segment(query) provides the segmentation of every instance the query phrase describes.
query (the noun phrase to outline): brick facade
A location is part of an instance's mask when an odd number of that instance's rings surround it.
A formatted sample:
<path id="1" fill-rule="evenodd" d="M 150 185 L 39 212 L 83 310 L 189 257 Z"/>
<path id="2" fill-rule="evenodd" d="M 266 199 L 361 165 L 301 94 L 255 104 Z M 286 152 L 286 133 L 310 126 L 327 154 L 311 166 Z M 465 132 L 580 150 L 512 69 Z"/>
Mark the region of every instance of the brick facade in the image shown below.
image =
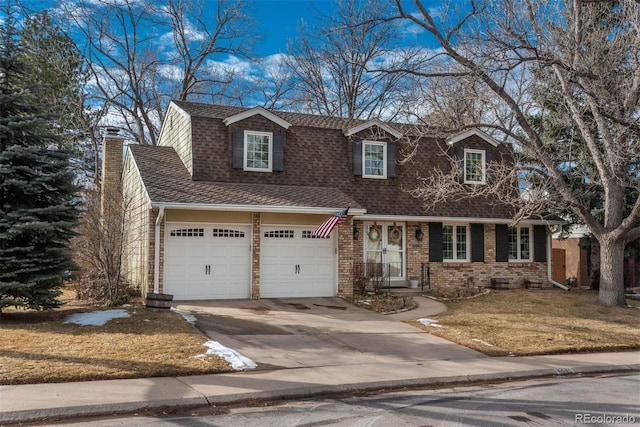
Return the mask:
<path id="1" fill-rule="evenodd" d="M 104 217 L 106 209 L 106 203 L 115 203 L 114 198 L 121 199 L 122 195 L 123 152 L 123 146 L 124 138 L 114 134 L 108 133 L 103 140 L 102 167 L 101 200 L 101 211 Z"/>
<path id="2" fill-rule="evenodd" d="M 255 211 L 252 215 L 252 242 L 251 265 L 251 299 L 259 299 L 260 295 L 260 260 L 261 254 L 260 250 L 261 234 L 261 214 Z"/>
<path id="3" fill-rule="evenodd" d="M 454 288 L 465 286 L 480 286 L 485 288 L 490 287 L 492 278 L 502 278 L 509 279 L 509 288 L 515 288 L 525 287 L 525 281 L 540 283 L 544 287 L 549 287 L 547 262 L 496 262 L 495 224 L 484 224 L 484 262 L 429 262 L 429 222 L 406 222 L 406 244 L 405 248 L 406 258 L 406 278 L 417 277 L 425 288 L 433 288 L 437 287 Z M 353 256 L 355 262 L 363 262 L 364 235 L 365 225 L 362 221 L 355 221 L 355 226 L 359 231 L 358 240 L 354 241 Z M 416 239 L 416 231 L 419 227 L 422 233 L 422 240 Z"/>
<path id="4" fill-rule="evenodd" d="M 350 216 L 347 221 L 340 225 L 336 229 L 338 236 L 338 296 L 345 298 L 351 298 L 353 295 L 353 269 L 354 257 L 353 220 Z"/>

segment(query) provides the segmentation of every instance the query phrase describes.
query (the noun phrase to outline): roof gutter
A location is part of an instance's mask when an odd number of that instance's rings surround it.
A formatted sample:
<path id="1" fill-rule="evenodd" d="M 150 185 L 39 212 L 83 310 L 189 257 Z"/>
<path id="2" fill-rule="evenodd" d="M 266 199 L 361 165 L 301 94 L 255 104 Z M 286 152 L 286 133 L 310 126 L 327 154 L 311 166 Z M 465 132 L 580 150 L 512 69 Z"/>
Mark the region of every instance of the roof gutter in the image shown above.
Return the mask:
<path id="1" fill-rule="evenodd" d="M 160 248 L 160 226 L 164 217 L 165 207 L 163 206 L 159 206 L 159 210 L 155 225 L 154 256 L 154 293 L 159 293 L 159 276 Z"/>
<path id="2" fill-rule="evenodd" d="M 335 214 L 337 210 L 344 209 L 344 206 L 332 207 L 302 207 L 280 206 L 258 205 L 238 205 L 216 204 L 177 203 L 152 202 L 150 206 L 162 209 L 181 209 L 196 210 L 250 212 L 290 213 L 309 214 Z M 366 210 L 361 208 L 350 208 L 349 215 L 362 215 L 366 213 Z"/>
<path id="3" fill-rule="evenodd" d="M 505 218 L 493 218 L 459 217 L 418 216 L 384 215 L 360 215 L 353 218 L 357 220 L 368 221 L 400 221 L 423 222 L 447 222 L 458 223 L 462 222 L 494 224 L 510 224 L 513 220 Z M 520 224 L 530 225 L 535 224 L 548 225 L 563 224 L 565 221 L 553 220 L 527 219 L 529 220 L 520 220 Z"/>

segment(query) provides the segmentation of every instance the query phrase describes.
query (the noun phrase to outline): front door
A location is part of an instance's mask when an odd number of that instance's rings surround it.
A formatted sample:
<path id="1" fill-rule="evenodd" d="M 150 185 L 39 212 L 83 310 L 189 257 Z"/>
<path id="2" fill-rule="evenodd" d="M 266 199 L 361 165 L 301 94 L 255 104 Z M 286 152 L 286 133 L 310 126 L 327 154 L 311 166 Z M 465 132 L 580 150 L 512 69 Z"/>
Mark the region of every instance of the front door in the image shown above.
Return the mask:
<path id="1" fill-rule="evenodd" d="M 405 280 L 405 229 L 404 224 L 385 222 L 374 222 L 372 223 L 365 223 L 365 236 L 364 241 L 365 246 L 364 254 L 366 263 L 382 263 L 391 280 Z"/>

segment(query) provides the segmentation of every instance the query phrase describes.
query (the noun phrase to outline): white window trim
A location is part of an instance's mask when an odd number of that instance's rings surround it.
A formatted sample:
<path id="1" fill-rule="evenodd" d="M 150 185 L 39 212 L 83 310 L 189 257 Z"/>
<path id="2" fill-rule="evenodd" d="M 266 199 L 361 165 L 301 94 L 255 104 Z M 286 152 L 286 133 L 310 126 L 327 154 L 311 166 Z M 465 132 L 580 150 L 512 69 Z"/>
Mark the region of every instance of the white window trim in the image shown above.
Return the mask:
<path id="1" fill-rule="evenodd" d="M 470 262 L 470 225 L 465 223 L 442 223 L 443 230 L 445 226 L 453 226 L 453 259 L 445 259 L 444 256 L 444 238 L 442 242 L 443 248 L 443 262 L 447 263 L 464 262 Z M 457 259 L 456 242 L 456 227 L 460 226 L 466 227 L 466 257 L 463 259 Z"/>
<path id="2" fill-rule="evenodd" d="M 245 130 L 244 133 L 244 147 L 243 166 L 243 170 L 247 171 L 266 172 L 272 172 L 273 164 L 273 132 L 261 132 L 257 131 Z M 269 136 L 269 145 L 268 149 L 269 153 L 268 167 L 266 168 L 247 167 L 248 159 L 248 141 L 247 136 L 250 135 Z"/>
<path id="3" fill-rule="evenodd" d="M 514 228 L 518 229 L 516 245 L 517 245 L 517 258 L 513 259 L 509 258 L 508 262 L 521 263 L 533 262 L 533 230 L 532 226 L 516 226 L 514 227 L 509 227 L 508 230 L 509 231 Z M 529 229 L 529 259 L 521 259 L 521 248 L 520 241 L 521 237 L 520 230 L 521 228 L 525 228 Z"/>
<path id="4" fill-rule="evenodd" d="M 486 184 L 486 153 L 484 150 L 466 149 L 464 151 L 464 162 L 463 166 L 464 182 L 466 184 Z M 477 181 L 468 180 L 466 172 L 467 172 L 466 163 L 467 165 L 467 153 L 474 153 L 481 154 L 482 158 L 482 169 L 481 174 L 483 180 Z"/>
<path id="5" fill-rule="evenodd" d="M 362 178 L 383 179 L 387 179 L 387 143 L 383 141 L 369 141 L 365 140 L 362 144 Z M 372 175 L 366 174 L 366 149 L 367 145 L 376 145 L 383 146 L 383 175 Z"/>

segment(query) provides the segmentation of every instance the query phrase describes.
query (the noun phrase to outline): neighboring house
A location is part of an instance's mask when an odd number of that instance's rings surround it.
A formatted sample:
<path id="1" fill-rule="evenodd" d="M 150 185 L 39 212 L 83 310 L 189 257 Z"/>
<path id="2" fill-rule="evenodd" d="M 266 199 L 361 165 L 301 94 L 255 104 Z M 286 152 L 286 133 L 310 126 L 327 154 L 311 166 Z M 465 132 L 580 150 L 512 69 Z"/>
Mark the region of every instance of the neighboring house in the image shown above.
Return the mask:
<path id="1" fill-rule="evenodd" d="M 570 229 L 568 233 L 553 232 L 552 247 L 552 277 L 554 281 L 570 286 L 579 287 L 590 287 L 592 283 L 592 244 L 589 238 L 590 233 L 587 227 L 583 226 L 578 226 Z"/>
<path id="2" fill-rule="evenodd" d="M 484 185 L 487 179 L 486 164 L 490 161 L 513 161 L 511 148 L 474 129 L 444 140 L 421 139 L 414 157 L 406 163 L 398 162 L 406 143 L 402 133 L 409 127 L 375 120 L 362 121 L 303 114 L 174 101 L 170 104 L 159 138 L 159 146 L 129 145 L 122 170 L 122 138 L 108 134 L 105 140 L 105 174 L 121 174 L 127 212 L 126 274 L 129 280 L 144 291 L 172 294 L 176 300 L 197 299 L 353 296 L 354 271 L 382 266 L 392 286 L 406 286 L 410 277 L 420 276 L 425 286 L 489 286 L 492 278 L 508 278 L 512 287 L 520 287 L 528 280 L 549 286 L 551 244 L 547 226 L 540 221 L 521 221 L 517 227 L 509 228 L 511 210 L 492 199 L 449 201 L 430 210 L 407 192 L 418 184 L 417 174 L 426 175 L 432 168 L 452 169 L 445 152 L 461 160 L 461 179 L 471 185 Z M 324 240 L 310 234 L 315 227 L 345 207 L 350 207 L 347 219 Z"/>
<path id="3" fill-rule="evenodd" d="M 588 228 L 582 225 L 571 226 L 568 232 L 553 232 L 552 237 L 552 277 L 554 281 L 571 286 L 597 289 L 599 284 L 600 262 L 600 247 L 598 243 L 592 236 Z M 640 246 L 637 242 L 633 244 L 627 244 L 624 255 L 624 283 L 626 289 L 640 286 Z"/>

